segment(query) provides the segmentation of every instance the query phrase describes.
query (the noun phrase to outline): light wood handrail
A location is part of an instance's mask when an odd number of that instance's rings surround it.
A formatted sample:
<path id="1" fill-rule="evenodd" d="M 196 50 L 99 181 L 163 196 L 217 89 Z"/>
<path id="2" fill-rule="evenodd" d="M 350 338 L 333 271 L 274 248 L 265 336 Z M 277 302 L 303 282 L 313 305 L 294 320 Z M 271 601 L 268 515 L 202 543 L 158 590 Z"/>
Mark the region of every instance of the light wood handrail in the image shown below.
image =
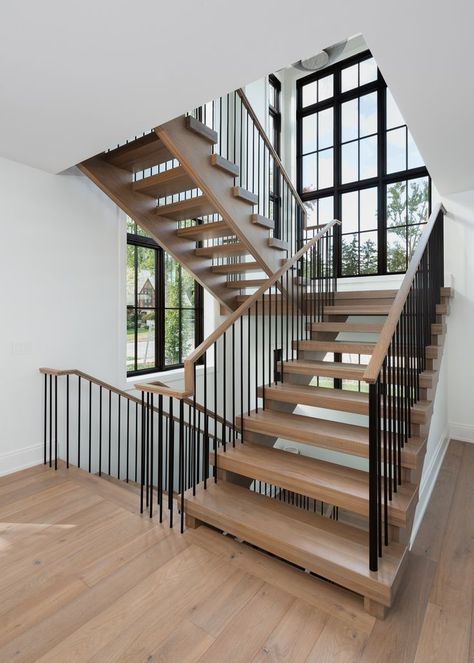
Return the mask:
<path id="1" fill-rule="evenodd" d="M 270 288 L 314 245 L 335 225 L 342 224 L 339 220 L 334 219 L 326 225 L 274 274 L 253 294 L 244 301 L 239 308 L 232 312 L 224 322 L 211 334 L 184 360 L 185 380 L 185 393 L 194 392 L 194 365 L 203 354 L 258 300 Z"/>
<path id="2" fill-rule="evenodd" d="M 60 376 L 74 375 L 91 382 L 96 385 L 112 392 L 120 396 L 140 405 L 142 404 L 141 399 L 111 385 L 77 369 L 58 369 L 42 367 L 39 370 L 40 373 L 45 375 Z M 207 415 L 219 423 L 227 426 L 232 427 L 231 423 L 215 413 L 196 403 L 196 409 L 202 412 L 206 411 Z M 183 395 L 183 399 L 187 405 L 194 406 L 193 401 Z M 169 419 L 169 413 L 165 411 L 162 413 Z M 177 417 L 173 417 L 176 423 L 180 421 Z M 153 410 L 158 412 L 158 408 L 154 406 Z M 177 391 L 169 388 L 170 391 Z M 146 383 L 144 387 L 149 386 Z M 162 394 L 166 396 L 171 394 Z M 138 388 L 137 384 L 134 388 Z M 181 393 L 178 389 L 177 393 Z M 167 386 L 163 385 L 164 389 Z M 142 390 L 147 391 L 147 389 Z"/>
<path id="3" fill-rule="evenodd" d="M 280 158 L 253 109 L 243 89 L 239 88 L 237 93 L 257 129 L 276 164 L 302 212 L 304 228 L 306 228 L 307 218 L 307 213 L 304 204 L 289 177 L 282 163 Z"/>
<path id="4" fill-rule="evenodd" d="M 431 214 L 407 269 L 401 285 L 390 308 L 389 313 L 383 326 L 378 340 L 362 379 L 369 384 L 374 384 L 377 380 L 401 315 L 408 296 L 419 265 L 437 218 L 440 213 L 446 213 L 445 207 L 441 204 L 437 204 Z"/>

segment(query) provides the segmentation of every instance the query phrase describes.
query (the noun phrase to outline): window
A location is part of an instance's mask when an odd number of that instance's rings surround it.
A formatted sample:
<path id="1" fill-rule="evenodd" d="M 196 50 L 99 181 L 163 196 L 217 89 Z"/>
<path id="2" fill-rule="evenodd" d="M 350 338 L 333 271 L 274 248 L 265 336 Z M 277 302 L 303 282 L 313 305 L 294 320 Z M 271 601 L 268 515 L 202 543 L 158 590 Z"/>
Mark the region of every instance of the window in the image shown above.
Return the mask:
<path id="1" fill-rule="evenodd" d="M 341 219 L 342 227 L 336 230 L 339 249 L 338 276 L 350 276 L 404 272 L 430 210 L 431 185 L 429 175 L 408 129 L 370 53 L 366 52 L 297 81 L 297 154 L 298 188 L 307 209 L 309 226 L 324 224 L 335 217 Z"/>
<path id="2" fill-rule="evenodd" d="M 127 374 L 132 375 L 160 371 L 182 366 L 184 358 L 203 340 L 202 289 L 178 263 L 166 253 L 129 218 L 127 225 Z"/>
<path id="3" fill-rule="evenodd" d="M 270 75 L 268 80 L 269 84 L 269 105 L 268 109 L 269 117 L 269 137 L 276 152 L 280 157 L 281 137 L 281 112 L 280 107 L 281 83 L 274 75 Z M 270 175 L 270 181 L 273 185 L 269 195 L 272 213 L 272 217 L 275 223 L 274 234 L 275 237 L 280 237 L 280 183 L 278 171 L 275 169 Z M 273 168 L 273 160 L 270 160 L 270 168 Z"/>

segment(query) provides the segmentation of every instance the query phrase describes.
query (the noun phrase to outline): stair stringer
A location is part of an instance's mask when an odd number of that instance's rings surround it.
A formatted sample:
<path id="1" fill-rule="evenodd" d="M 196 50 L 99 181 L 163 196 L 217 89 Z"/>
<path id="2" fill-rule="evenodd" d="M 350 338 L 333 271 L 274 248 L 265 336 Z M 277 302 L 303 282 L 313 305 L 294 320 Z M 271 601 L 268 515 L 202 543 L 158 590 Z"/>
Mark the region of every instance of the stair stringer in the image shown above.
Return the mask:
<path id="1" fill-rule="evenodd" d="M 193 239 L 186 240 L 176 234 L 176 221 L 157 214 L 156 201 L 151 197 L 133 190 L 131 176 L 129 171 L 110 164 L 100 156 L 96 156 L 82 163 L 78 167 L 90 179 L 115 203 L 138 224 L 165 250 L 187 270 L 204 288 L 210 292 L 228 312 L 235 308 L 235 294 L 226 285 L 221 275 L 212 272 L 207 261 L 194 254 L 196 243 Z"/>
<path id="2" fill-rule="evenodd" d="M 269 230 L 251 222 L 252 210 L 251 206 L 239 199 L 233 194 L 232 180 L 226 172 L 212 165 L 211 160 L 212 149 L 210 143 L 206 141 L 199 135 L 189 130 L 186 125 L 185 117 L 181 116 L 156 128 L 155 131 L 162 142 L 176 157 L 182 166 L 195 182 L 197 186 L 210 201 L 238 238 L 245 246 L 256 262 L 260 264 L 264 272 L 270 276 L 281 267 L 281 251 L 277 250 L 269 245 Z"/>

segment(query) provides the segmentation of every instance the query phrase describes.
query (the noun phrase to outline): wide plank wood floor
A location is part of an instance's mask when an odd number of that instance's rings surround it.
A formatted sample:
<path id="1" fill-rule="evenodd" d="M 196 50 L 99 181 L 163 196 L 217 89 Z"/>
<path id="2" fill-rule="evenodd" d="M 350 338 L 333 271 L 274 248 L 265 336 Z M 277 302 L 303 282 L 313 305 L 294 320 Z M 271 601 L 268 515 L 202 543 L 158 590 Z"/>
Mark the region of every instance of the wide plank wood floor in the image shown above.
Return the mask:
<path id="1" fill-rule="evenodd" d="M 414 548 L 396 602 L 385 621 L 377 621 L 365 613 L 358 596 L 302 572 L 205 527 L 182 534 L 137 513 L 138 496 L 130 490 L 74 469 L 55 472 L 42 466 L 0 478 L 0 661 L 56 663 L 93 662 L 184 663 L 194 661 L 238 663 L 273 661 L 420 663 L 472 663 L 474 659 L 473 624 L 474 552 L 474 445 L 451 442 Z"/>

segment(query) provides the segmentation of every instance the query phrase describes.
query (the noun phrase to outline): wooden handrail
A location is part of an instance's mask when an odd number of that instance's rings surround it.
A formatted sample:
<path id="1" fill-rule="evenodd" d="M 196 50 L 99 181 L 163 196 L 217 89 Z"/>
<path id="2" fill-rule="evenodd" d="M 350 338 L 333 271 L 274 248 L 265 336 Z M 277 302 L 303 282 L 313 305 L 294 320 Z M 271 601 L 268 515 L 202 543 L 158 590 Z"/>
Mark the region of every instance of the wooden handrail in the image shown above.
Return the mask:
<path id="1" fill-rule="evenodd" d="M 306 228 L 307 214 L 304 204 L 289 177 L 282 163 L 280 158 L 266 132 L 254 111 L 243 89 L 239 88 L 237 93 L 263 140 L 283 177 L 302 212 L 304 228 Z"/>
<path id="2" fill-rule="evenodd" d="M 111 385 L 77 369 L 56 369 L 44 367 L 39 369 L 40 374 L 58 376 L 75 375 L 93 383 L 94 384 L 140 405 L 142 404 L 141 399 Z M 206 412 L 209 417 L 214 420 L 231 428 L 232 424 L 215 413 L 196 403 L 196 409 L 202 412 Z M 195 406 L 192 400 L 183 396 L 184 402 L 190 406 Z M 169 413 L 165 411 L 162 413 L 169 419 Z M 178 417 L 173 417 L 174 421 L 179 423 Z M 158 408 L 154 406 L 153 410 L 158 412 Z M 176 392 L 170 388 L 166 388 L 171 391 Z M 181 393 L 178 389 L 177 393 Z M 135 388 L 139 387 L 136 384 Z M 147 383 L 152 385 L 154 383 Z M 147 384 L 142 386 L 148 386 Z"/>
<path id="3" fill-rule="evenodd" d="M 381 331 L 380 335 L 362 379 L 369 384 L 374 384 L 377 380 L 401 315 L 408 296 L 419 265 L 439 213 L 443 213 L 447 212 L 442 204 L 437 204 L 431 214 L 407 269 L 401 285 L 390 308 L 389 313 Z"/>
<path id="4" fill-rule="evenodd" d="M 314 245 L 336 224 L 342 224 L 339 220 L 334 219 L 330 222 L 310 240 L 272 276 L 253 294 L 249 297 L 211 334 L 184 360 L 185 380 L 185 393 L 194 392 L 194 365 L 203 354 L 258 300 L 270 288 Z"/>

